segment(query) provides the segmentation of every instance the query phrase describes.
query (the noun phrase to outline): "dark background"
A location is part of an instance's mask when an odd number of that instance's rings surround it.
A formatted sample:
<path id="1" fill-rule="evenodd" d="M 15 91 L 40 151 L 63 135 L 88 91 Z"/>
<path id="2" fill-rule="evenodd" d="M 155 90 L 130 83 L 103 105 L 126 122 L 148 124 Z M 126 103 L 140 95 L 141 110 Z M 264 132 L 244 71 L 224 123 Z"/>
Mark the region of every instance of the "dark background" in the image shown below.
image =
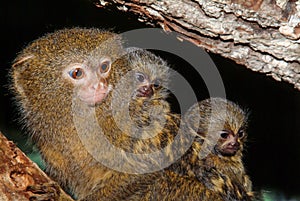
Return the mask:
<path id="1" fill-rule="evenodd" d="M 278 82 L 269 77 L 251 71 L 219 56 L 210 54 L 219 70 L 226 89 L 227 98 L 234 101 L 251 110 L 248 146 L 245 155 L 245 165 L 257 190 L 264 190 L 266 200 L 296 200 L 296 196 L 300 201 L 300 93 L 287 83 Z M 94 27 L 114 30 L 119 33 L 147 26 L 138 21 L 136 16 L 114 10 L 109 11 L 97 8 L 87 0 L 44 1 L 36 0 L 21 0 L 19 1 L 2 1 L 0 10 L 1 32 L 0 80 L 1 84 L 0 93 L 1 98 L 0 129 L 9 139 L 13 140 L 28 154 L 32 153 L 32 148 L 26 144 L 26 136 L 16 120 L 18 114 L 8 89 L 8 72 L 12 62 L 18 52 L 31 41 L 47 33 L 61 28 L 78 26 L 83 27 Z M 205 86 L 194 80 L 199 79 L 184 60 L 166 53 L 158 52 L 165 59 L 176 69 L 188 79 L 195 90 L 200 100 L 207 97 Z M 187 66 L 183 69 L 179 67 Z"/>

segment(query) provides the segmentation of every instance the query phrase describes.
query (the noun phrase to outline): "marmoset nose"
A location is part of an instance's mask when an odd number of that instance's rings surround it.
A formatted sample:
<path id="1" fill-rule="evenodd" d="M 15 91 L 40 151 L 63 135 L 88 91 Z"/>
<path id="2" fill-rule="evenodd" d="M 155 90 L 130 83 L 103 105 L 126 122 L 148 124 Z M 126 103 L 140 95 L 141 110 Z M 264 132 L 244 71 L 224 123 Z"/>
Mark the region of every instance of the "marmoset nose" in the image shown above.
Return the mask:
<path id="1" fill-rule="evenodd" d="M 234 147 L 239 147 L 240 145 L 241 144 L 237 141 L 235 140 L 229 143 L 229 144 Z"/>
<path id="2" fill-rule="evenodd" d="M 98 82 L 93 85 L 92 88 L 95 90 L 102 90 L 106 88 L 107 86 L 107 82 L 105 78 L 100 78 Z"/>

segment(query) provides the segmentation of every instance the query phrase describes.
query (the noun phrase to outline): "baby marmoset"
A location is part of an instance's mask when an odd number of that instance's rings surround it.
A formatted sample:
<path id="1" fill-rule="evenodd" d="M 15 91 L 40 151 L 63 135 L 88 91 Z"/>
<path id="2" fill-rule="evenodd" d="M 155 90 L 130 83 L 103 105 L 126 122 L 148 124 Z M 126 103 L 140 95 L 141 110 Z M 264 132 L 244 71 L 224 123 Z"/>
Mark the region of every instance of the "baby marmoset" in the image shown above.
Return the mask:
<path id="1" fill-rule="evenodd" d="M 187 135 L 193 135 L 195 138 L 191 148 L 182 158 L 165 170 L 163 176 L 158 178 L 158 180 L 148 187 L 148 193 L 145 195 L 144 200 L 151 200 L 155 199 L 162 200 L 208 200 L 237 201 L 254 200 L 251 182 L 245 171 L 242 159 L 242 152 L 246 138 L 247 116 L 245 112 L 237 105 L 232 102 L 219 98 L 212 98 L 200 102 L 191 107 L 184 118 L 184 125 L 183 132 Z"/>
<path id="2" fill-rule="evenodd" d="M 132 70 L 126 73 L 118 83 L 112 92 L 96 111 L 97 121 L 101 132 L 87 138 L 93 138 L 92 142 L 96 142 L 91 152 L 96 151 L 95 155 L 99 161 L 112 169 L 110 172 L 112 176 L 105 179 L 102 183 L 98 183 L 96 189 L 84 200 L 96 200 L 100 198 L 103 200 L 127 200 L 131 195 L 135 194 L 135 199 L 141 198 L 148 186 L 155 182 L 162 172 L 158 171 L 170 165 L 181 154 L 170 153 L 173 148 L 171 145 L 178 131 L 180 123 L 180 116 L 171 114 L 168 102 L 166 103 L 169 72 L 168 66 L 163 60 L 147 51 L 141 50 L 137 50 L 129 53 L 126 57 Z M 103 140 L 99 140 L 102 134 L 106 137 L 107 141 Z M 183 149 L 179 149 L 177 153 L 181 150 L 183 154 Z M 98 139 L 94 138 L 98 135 Z"/>

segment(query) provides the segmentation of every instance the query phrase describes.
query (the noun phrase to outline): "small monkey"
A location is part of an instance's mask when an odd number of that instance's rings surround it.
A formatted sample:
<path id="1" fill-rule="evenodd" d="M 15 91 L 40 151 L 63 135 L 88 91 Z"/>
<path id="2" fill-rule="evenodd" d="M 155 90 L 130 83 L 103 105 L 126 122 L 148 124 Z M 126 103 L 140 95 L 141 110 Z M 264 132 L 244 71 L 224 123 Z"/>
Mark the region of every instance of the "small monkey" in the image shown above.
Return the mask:
<path id="1" fill-rule="evenodd" d="M 118 80 L 119 75 L 118 70 L 125 72 L 129 68 L 127 62 L 121 59 L 125 52 L 120 37 L 113 33 L 96 29 L 88 29 L 75 28 L 60 30 L 49 34 L 34 41 L 25 48 L 15 59 L 11 73 L 12 81 L 12 88 L 16 94 L 16 99 L 22 114 L 22 120 L 28 129 L 41 154 L 47 165 L 46 172 L 66 190 L 79 197 L 88 194 L 93 188 L 98 180 L 106 174 L 102 167 L 89 153 L 84 147 L 81 140 L 78 136 L 77 128 L 73 117 L 76 112 L 82 112 L 87 108 L 96 108 L 105 100 L 113 87 L 114 81 Z M 97 168 L 98 164 L 102 168 Z"/>
<path id="2" fill-rule="evenodd" d="M 133 51 L 127 55 L 127 59 L 132 70 L 132 71 L 126 74 L 126 79 L 120 81 L 119 84 L 120 87 L 116 87 L 113 94 L 112 104 L 115 106 L 113 111 L 114 119 L 118 121 L 125 121 L 123 122 L 119 122 L 121 128 L 123 124 L 128 124 L 128 120 L 124 116 L 128 111 L 128 115 L 134 123 L 130 128 L 140 127 L 144 133 L 145 132 L 144 128 L 150 125 L 152 120 L 154 122 L 159 120 L 156 118 L 164 118 L 164 116 L 170 112 L 169 104 L 166 100 L 168 93 L 169 68 L 166 62 L 148 51 L 138 49 Z M 133 135 L 138 130 L 131 130 L 126 131 L 127 134 Z M 151 130 L 154 136 L 156 131 Z M 137 138 L 141 137 L 139 133 L 137 137 Z"/>
<path id="3" fill-rule="evenodd" d="M 150 200 L 154 199 L 163 200 L 200 200 L 207 201 L 211 200 L 234 201 L 243 201 L 255 199 L 252 189 L 252 185 L 250 180 L 245 171 L 242 159 L 242 152 L 246 138 L 247 116 L 245 112 L 238 106 L 232 102 L 219 98 L 211 98 L 200 102 L 191 107 L 185 116 L 184 121 L 184 128 L 183 130 L 186 134 L 195 136 L 194 143 L 184 156 L 165 170 L 163 176 L 158 178 L 154 185 L 148 187 L 148 191 L 142 200 Z"/>
<path id="4" fill-rule="evenodd" d="M 32 42 L 15 59 L 11 73 L 12 81 L 12 87 L 16 94 L 16 98 L 23 116 L 23 121 L 30 132 L 46 163 L 46 172 L 63 187 L 74 195 L 78 200 L 109 200 L 116 196 L 112 192 L 117 191 L 121 200 L 133 191 L 139 191 L 154 180 L 155 174 L 138 175 L 119 171 L 112 168 L 117 167 L 129 171 L 139 168 L 149 167 L 159 165 L 158 161 L 150 157 L 134 160 L 130 158 L 128 153 L 140 154 L 150 152 L 167 144 L 171 137 L 163 133 L 171 134 L 171 127 L 179 124 L 171 117 L 167 117 L 168 126 L 164 126 L 161 121 L 169 110 L 169 106 L 164 100 L 166 93 L 161 86 L 168 78 L 166 68 L 157 68 L 167 65 L 161 59 L 145 51 L 132 52 L 126 55 L 121 40 L 116 34 L 96 29 L 85 29 L 76 28 L 61 30 L 47 35 Z M 117 154 L 111 149 L 107 148 L 110 143 L 123 150 Z M 132 121 L 120 119 L 127 111 Z M 104 134 L 103 142 L 107 139 L 109 144 L 98 142 L 100 136 Z M 124 102 L 129 104 L 128 111 L 123 110 Z M 142 128 L 153 125 L 154 130 Z M 158 136 L 151 138 L 151 134 L 159 132 Z M 121 79 L 128 74 L 128 79 Z M 117 155 L 120 160 L 113 160 Z M 130 190 L 124 189 L 130 185 Z M 133 133 L 136 137 L 130 137 Z M 144 135 L 145 139 L 140 140 Z M 119 82 L 123 84 L 119 87 Z"/>
<path id="5" fill-rule="evenodd" d="M 204 162 L 195 157 L 201 150 L 205 150 L 202 144 L 211 135 L 199 134 L 198 127 L 194 131 L 200 140 L 194 142 L 192 151 L 185 155 L 182 161 L 174 164 L 164 172 L 155 170 L 161 168 L 164 162 L 162 158 L 156 156 L 165 156 L 170 161 L 176 160 L 175 154 L 181 155 L 184 150 L 182 145 L 190 138 L 186 136 L 173 143 L 175 137 L 178 132 L 180 123 L 180 116 L 170 113 L 169 105 L 165 100 L 167 93 L 164 86 L 168 79 L 168 73 L 165 62 L 146 51 L 134 51 L 126 55 L 121 39 L 115 34 L 95 29 L 82 29 L 77 28 L 61 30 L 45 36 L 33 42 L 21 52 L 15 60 L 11 74 L 13 82 L 12 87 L 16 93 L 18 102 L 22 112 L 24 121 L 47 164 L 46 172 L 80 200 L 145 200 L 162 198 L 167 199 L 175 193 L 182 192 L 182 198 L 199 198 L 199 191 L 210 199 L 222 200 L 225 195 L 234 198 L 238 192 L 246 198 L 240 178 L 233 179 L 233 174 L 226 172 L 225 168 L 218 170 L 224 163 L 217 154 L 210 154 Z M 230 165 L 235 164 L 230 160 L 234 158 L 240 159 L 241 146 L 232 145 L 217 149 L 218 153 L 227 153 Z M 106 146 L 111 144 L 122 150 L 117 152 Z M 242 163 L 237 163 L 236 169 L 243 173 Z M 151 153 L 158 150 L 162 151 L 162 155 L 151 155 Z M 216 170 L 210 172 L 204 171 L 206 166 Z M 234 191 L 224 193 L 223 187 Z M 176 182 L 182 186 L 178 189 L 174 186 Z M 99 139 L 103 139 L 103 145 L 99 146 Z M 200 124 L 199 128 L 205 128 L 205 124 Z M 147 157 L 131 157 L 135 156 L 143 155 Z M 109 143 L 104 144 L 106 138 Z M 185 189 L 192 186 L 191 190 Z M 102 134 L 105 138 L 100 138 Z M 177 146 L 178 150 L 173 148 Z"/>
<path id="6" fill-rule="evenodd" d="M 189 130 L 196 135 L 195 142 L 192 147 L 192 152 L 189 158 L 192 158 L 191 163 L 196 162 L 192 172 L 200 180 L 212 176 L 214 182 L 217 181 L 213 191 L 221 191 L 222 198 L 226 200 L 252 200 L 255 198 L 252 189 L 252 184 L 245 170 L 242 160 L 244 147 L 247 137 L 248 116 L 246 112 L 240 108 L 237 104 L 227 100 L 219 98 L 211 98 L 201 102 L 190 109 L 185 122 L 188 122 Z M 200 114 L 199 118 L 195 118 L 195 107 L 199 107 Z M 217 174 L 214 173 L 210 175 L 207 173 L 212 169 L 216 170 Z M 218 186 L 223 179 L 225 183 L 221 186 Z M 220 174 L 216 181 L 216 175 Z"/>
<path id="7" fill-rule="evenodd" d="M 133 199 L 140 199 L 145 192 L 147 186 L 152 184 L 161 174 L 160 170 L 171 160 L 168 157 L 168 148 L 162 150 L 172 142 L 178 128 L 180 116 L 171 114 L 169 105 L 165 100 L 168 95 L 167 89 L 169 73 L 167 64 L 163 60 L 147 51 L 143 50 L 137 50 L 129 53 L 126 57 L 132 70 L 124 75 L 112 92 L 96 111 L 96 114 L 102 133 L 114 147 L 111 149 L 107 150 L 108 145 L 104 145 L 103 140 L 93 140 L 102 144 L 95 144 L 95 149 L 101 157 L 99 160 L 106 158 L 105 164 L 111 167 L 110 176 L 105 178 L 97 184 L 97 188 L 88 196 L 82 200 L 122 200 L 126 200 L 137 191 L 138 195 Z M 103 106 L 111 102 L 112 107 Z M 121 151 L 115 151 L 116 147 L 121 149 Z M 161 154 L 155 154 L 158 150 Z M 116 160 L 108 160 L 113 158 Z"/>

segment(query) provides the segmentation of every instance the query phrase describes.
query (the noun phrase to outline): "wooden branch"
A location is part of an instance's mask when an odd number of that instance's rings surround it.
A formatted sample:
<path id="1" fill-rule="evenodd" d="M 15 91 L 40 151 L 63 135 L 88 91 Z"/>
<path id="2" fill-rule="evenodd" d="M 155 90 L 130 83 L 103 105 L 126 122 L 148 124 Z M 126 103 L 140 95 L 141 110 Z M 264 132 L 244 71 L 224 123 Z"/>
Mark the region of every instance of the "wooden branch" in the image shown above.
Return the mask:
<path id="1" fill-rule="evenodd" d="M 21 201 L 45 200 L 54 201 L 59 200 L 72 201 L 71 197 L 66 194 L 58 185 L 58 184 L 53 181 L 34 163 L 28 159 L 24 153 L 12 142 L 7 140 L 0 131 L 0 201 L 8 201 L 23 200 Z"/>
<path id="2" fill-rule="evenodd" d="M 159 25 L 166 31 L 175 31 L 181 34 L 181 38 L 190 41 L 199 46 L 207 50 L 221 55 L 247 67 L 252 70 L 269 75 L 279 81 L 285 81 L 294 85 L 296 89 L 300 90 L 300 1 L 278 0 L 124 0 L 95 0 L 98 7 L 116 7 L 121 10 L 134 13 L 139 15 L 140 20 L 153 25 Z"/>

